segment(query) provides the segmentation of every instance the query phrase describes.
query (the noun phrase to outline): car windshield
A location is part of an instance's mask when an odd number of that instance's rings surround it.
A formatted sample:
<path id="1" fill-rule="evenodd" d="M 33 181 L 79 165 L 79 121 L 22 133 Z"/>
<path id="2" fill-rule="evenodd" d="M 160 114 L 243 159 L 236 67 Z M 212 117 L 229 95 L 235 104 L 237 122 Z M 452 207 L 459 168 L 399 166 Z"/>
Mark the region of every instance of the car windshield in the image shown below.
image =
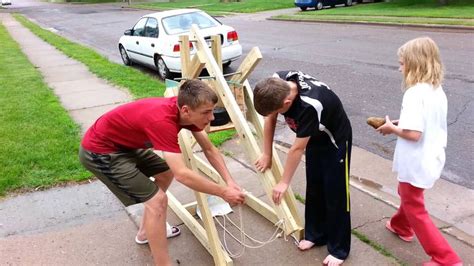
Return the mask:
<path id="1" fill-rule="evenodd" d="M 182 33 L 187 32 L 190 30 L 192 24 L 195 24 L 201 29 L 213 27 L 220 25 L 219 22 L 202 12 L 193 12 L 191 13 L 181 14 L 164 18 L 162 19 L 162 23 L 165 30 L 169 35 L 173 35 Z"/>

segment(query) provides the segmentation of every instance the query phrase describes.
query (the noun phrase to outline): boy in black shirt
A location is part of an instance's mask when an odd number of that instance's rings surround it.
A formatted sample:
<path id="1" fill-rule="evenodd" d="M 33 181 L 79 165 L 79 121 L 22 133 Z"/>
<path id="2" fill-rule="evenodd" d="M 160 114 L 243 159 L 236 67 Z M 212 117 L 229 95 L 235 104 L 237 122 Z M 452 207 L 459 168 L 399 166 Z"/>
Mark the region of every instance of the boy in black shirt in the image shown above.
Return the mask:
<path id="1" fill-rule="evenodd" d="M 314 246 L 327 245 L 329 255 L 324 259 L 324 264 L 333 265 L 340 265 L 349 256 L 351 235 L 350 216 L 349 171 L 352 141 L 352 131 L 350 122 L 337 95 L 325 84 L 299 71 L 281 71 L 274 74 L 274 77 L 262 80 L 254 88 L 254 105 L 258 113 L 265 116 L 264 131 L 264 150 L 262 155 L 255 163 L 257 170 L 264 171 L 271 167 L 273 137 L 278 113 L 283 114 L 288 125 L 296 134 L 296 139 L 289 151 L 287 160 L 285 164 L 282 179 L 273 189 L 273 201 L 278 205 L 286 191 L 305 150 L 306 160 L 306 176 L 307 180 L 305 214 L 305 239 L 300 242 L 298 247 L 302 250 L 307 250 Z"/>

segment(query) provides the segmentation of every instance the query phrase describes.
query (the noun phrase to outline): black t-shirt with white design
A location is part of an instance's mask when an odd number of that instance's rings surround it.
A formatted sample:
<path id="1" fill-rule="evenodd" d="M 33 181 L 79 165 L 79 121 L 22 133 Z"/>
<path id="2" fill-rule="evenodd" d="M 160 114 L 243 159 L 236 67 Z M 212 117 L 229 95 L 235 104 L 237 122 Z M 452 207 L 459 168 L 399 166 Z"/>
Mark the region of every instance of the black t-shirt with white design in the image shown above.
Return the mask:
<path id="1" fill-rule="evenodd" d="M 274 76 L 288 81 L 292 81 L 296 83 L 298 88 L 298 94 L 289 110 L 283 114 L 288 125 L 296 134 L 298 138 L 313 137 L 313 143 L 319 146 L 337 145 L 343 143 L 351 137 L 352 131 L 350 122 L 338 97 L 327 85 L 317 80 L 313 77 L 298 71 L 278 71 Z"/>

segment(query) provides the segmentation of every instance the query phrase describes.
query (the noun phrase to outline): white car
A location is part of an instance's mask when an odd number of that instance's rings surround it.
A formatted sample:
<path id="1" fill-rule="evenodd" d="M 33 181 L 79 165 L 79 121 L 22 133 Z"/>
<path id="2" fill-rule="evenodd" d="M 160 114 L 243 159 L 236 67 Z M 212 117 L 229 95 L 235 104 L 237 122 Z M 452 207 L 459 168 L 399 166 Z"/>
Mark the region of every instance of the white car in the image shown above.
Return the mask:
<path id="1" fill-rule="evenodd" d="M 11 0 L 1 0 L 1 5 L 11 5 Z"/>
<path id="2" fill-rule="evenodd" d="M 132 29 L 126 30 L 120 39 L 118 45 L 122 59 L 125 65 L 129 65 L 133 62 L 147 66 L 156 69 L 161 79 L 171 78 L 174 73 L 181 73 L 180 49 L 179 42 L 179 36 L 184 35 L 189 35 L 192 24 L 196 24 L 200 29 L 200 32 L 205 39 L 209 39 L 213 35 L 221 35 L 222 59 L 223 65 L 226 67 L 239 58 L 242 54 L 242 48 L 238 40 L 238 35 L 234 28 L 224 25 L 214 18 L 201 10 L 195 9 L 182 9 L 178 10 L 172 10 L 154 13 L 142 16 Z M 195 50 L 190 42 L 191 54 L 195 54 Z"/>

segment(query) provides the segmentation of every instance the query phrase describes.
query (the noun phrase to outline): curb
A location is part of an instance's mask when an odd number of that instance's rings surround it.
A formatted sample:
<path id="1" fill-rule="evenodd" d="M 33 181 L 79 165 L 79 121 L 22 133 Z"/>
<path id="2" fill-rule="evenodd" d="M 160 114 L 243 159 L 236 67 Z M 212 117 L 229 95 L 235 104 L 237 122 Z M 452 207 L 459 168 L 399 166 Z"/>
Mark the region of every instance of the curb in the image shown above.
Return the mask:
<path id="1" fill-rule="evenodd" d="M 474 27 L 468 26 L 455 25 L 433 24 L 426 24 L 392 23 L 373 22 L 353 21 L 347 21 L 327 20 L 321 19 L 323 20 L 311 20 L 297 19 L 293 19 L 275 18 L 271 17 L 266 20 L 282 21 L 299 22 L 320 23 L 337 24 L 346 24 L 351 25 L 356 24 L 374 26 L 383 26 L 396 27 L 419 28 L 442 29 L 451 30 L 474 31 Z"/>
<path id="2" fill-rule="evenodd" d="M 319 23 L 338 24 L 349 24 L 347 25 L 356 24 L 374 26 L 385 26 L 396 27 L 419 28 L 444 29 L 451 30 L 474 31 L 474 26 L 451 25 L 439 24 L 422 24 L 400 23 L 392 23 L 374 22 L 352 21 L 348 21 L 326 20 L 313 20 L 295 19 L 291 19 L 277 18 L 270 15 L 266 20 L 282 21 L 299 22 Z M 230 14 L 223 14 L 215 17 L 239 16 L 240 15 L 256 15 L 260 14 L 264 12 L 270 12 L 268 11 L 260 11 L 262 12 L 248 13 L 237 13 L 227 12 Z M 121 8 L 125 9 L 142 10 L 148 10 L 151 12 L 159 12 L 164 10 L 156 9 L 141 8 L 130 6 L 123 6 L 122 4 Z M 284 9 L 278 9 L 281 10 L 286 10 Z M 279 11 L 277 10 L 271 10 L 274 11 Z"/>

